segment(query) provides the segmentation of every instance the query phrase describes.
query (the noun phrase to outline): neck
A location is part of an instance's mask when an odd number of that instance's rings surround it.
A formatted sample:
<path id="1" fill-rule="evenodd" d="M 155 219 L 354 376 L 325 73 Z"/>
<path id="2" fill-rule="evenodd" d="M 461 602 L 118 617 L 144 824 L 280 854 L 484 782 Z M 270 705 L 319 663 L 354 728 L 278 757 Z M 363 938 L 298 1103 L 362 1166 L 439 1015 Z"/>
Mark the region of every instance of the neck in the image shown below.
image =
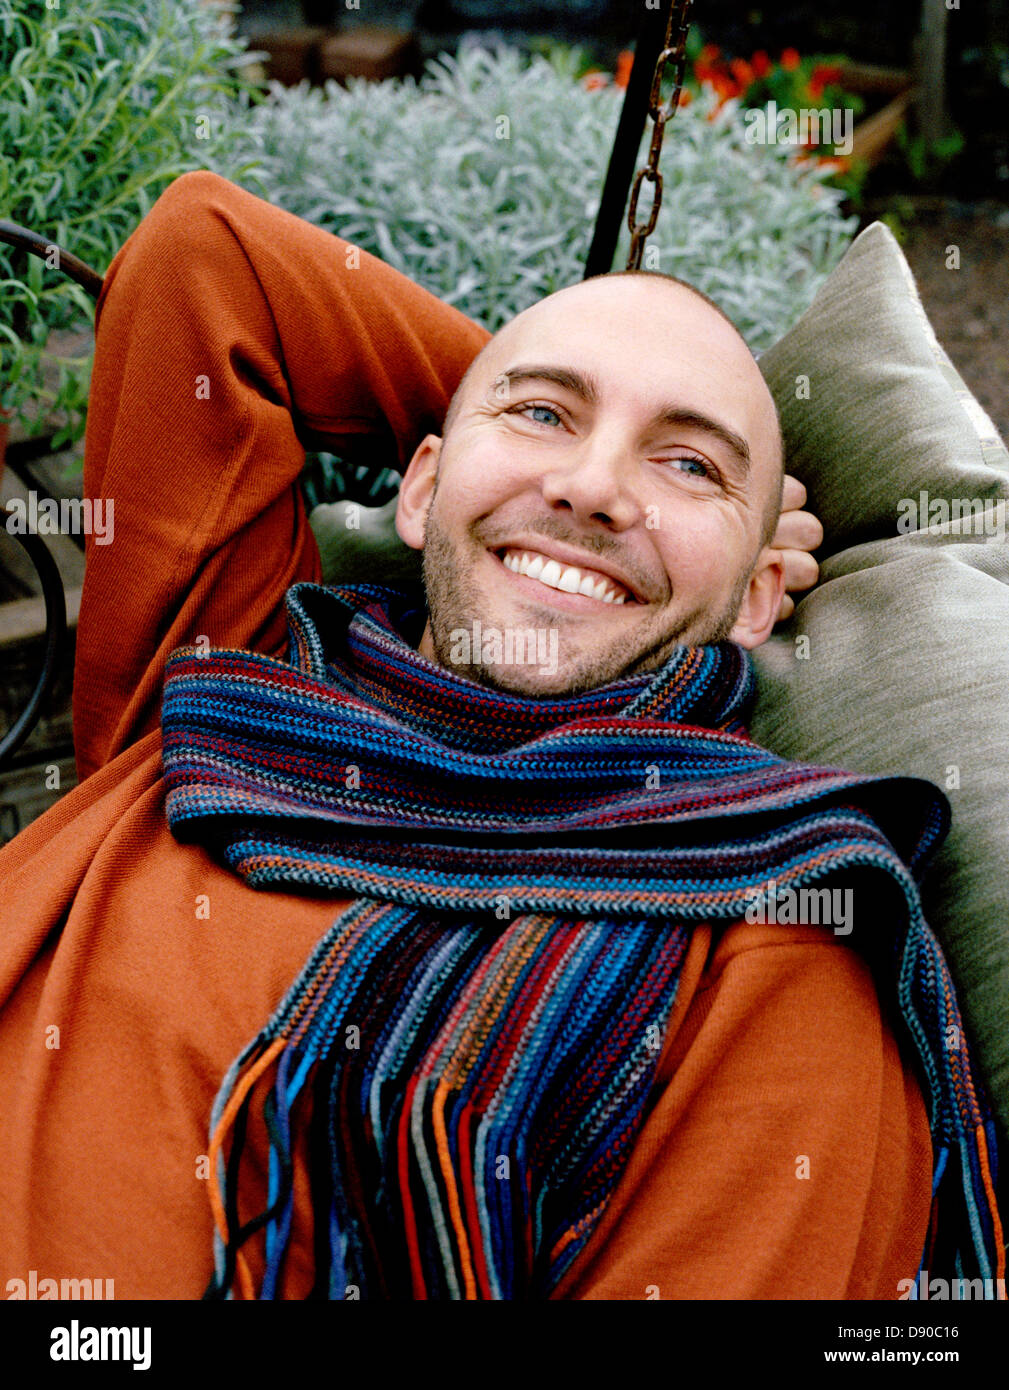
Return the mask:
<path id="1" fill-rule="evenodd" d="M 417 650 L 420 655 L 435 664 L 441 665 L 434 646 L 430 620 L 427 620 Z"/>

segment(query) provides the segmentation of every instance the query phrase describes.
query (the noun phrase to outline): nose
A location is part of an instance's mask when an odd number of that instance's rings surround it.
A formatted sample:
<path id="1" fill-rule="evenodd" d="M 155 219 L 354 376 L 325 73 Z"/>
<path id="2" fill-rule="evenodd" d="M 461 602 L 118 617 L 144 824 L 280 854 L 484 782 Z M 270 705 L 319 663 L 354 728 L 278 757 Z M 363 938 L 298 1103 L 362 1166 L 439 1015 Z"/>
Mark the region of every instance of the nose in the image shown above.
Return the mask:
<path id="1" fill-rule="evenodd" d="M 632 464 L 628 454 L 613 437 L 600 437 L 594 440 L 585 440 L 582 447 L 571 451 L 563 463 L 550 469 L 542 478 L 541 487 L 543 498 L 553 510 L 570 512 L 583 527 L 595 523 L 616 531 L 626 531 L 640 518 L 641 509 L 632 492 Z"/>

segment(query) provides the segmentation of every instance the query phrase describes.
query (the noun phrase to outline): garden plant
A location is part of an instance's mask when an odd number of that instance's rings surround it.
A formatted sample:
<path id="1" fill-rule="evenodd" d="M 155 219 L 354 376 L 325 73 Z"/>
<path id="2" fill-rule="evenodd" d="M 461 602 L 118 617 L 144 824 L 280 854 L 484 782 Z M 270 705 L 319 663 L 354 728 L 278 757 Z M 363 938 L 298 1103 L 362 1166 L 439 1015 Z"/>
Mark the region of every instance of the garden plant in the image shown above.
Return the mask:
<path id="1" fill-rule="evenodd" d="M 210 162 L 233 177 L 243 173 L 236 135 L 255 91 L 240 72 L 248 42 L 228 33 L 228 12 L 190 0 L 85 0 L 53 8 L 20 0 L 0 0 L 0 216 L 42 234 L 103 273 L 116 251 L 172 178 Z M 93 303 L 84 290 L 48 263 L 0 243 L 0 406 L 36 428 L 54 411 L 65 420 L 56 444 L 73 441 L 83 432 L 91 356 L 53 361 L 46 350 L 52 330 L 77 330 L 93 322 Z"/>

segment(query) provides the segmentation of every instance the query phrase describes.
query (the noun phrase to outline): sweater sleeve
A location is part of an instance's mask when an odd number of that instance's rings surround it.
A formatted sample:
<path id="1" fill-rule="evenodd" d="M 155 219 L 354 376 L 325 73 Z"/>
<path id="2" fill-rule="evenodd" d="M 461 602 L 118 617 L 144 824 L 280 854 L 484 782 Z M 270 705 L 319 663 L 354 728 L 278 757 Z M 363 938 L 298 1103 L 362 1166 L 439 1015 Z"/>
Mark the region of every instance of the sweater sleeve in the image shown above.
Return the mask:
<path id="1" fill-rule="evenodd" d="M 867 966 L 851 949 L 817 927 L 740 926 L 725 931 L 663 1055 L 656 1088 L 658 1094 L 615 1195 L 591 1241 L 554 1296 L 589 1299 L 897 1299 L 899 1280 L 915 1277 L 924 1245 L 931 1194 L 931 1139 L 925 1107 L 910 1057 L 899 1047 Z"/>
<path id="2" fill-rule="evenodd" d="M 173 647 L 204 637 L 211 644 L 282 654 L 287 640 L 282 598 L 293 582 L 320 579 L 319 556 L 297 485 L 306 446 L 338 449 L 366 435 L 387 460 L 403 468 L 426 432 L 439 432 L 448 402 L 466 368 L 489 337 L 487 331 L 376 258 L 207 171 L 199 171 L 175 179 L 116 255 L 105 278 L 96 316 L 96 349 L 85 444 L 84 496 L 111 504 L 113 520 L 101 545 L 88 535 L 74 684 L 74 726 L 79 774 L 83 779 L 158 724 L 163 664 Z"/>

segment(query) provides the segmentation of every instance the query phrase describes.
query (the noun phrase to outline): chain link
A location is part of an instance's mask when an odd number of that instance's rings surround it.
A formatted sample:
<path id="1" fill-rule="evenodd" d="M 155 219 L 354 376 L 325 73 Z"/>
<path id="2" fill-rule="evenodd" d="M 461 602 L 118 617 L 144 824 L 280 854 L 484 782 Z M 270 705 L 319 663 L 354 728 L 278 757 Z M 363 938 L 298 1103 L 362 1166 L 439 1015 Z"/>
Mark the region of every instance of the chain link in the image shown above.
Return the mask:
<path id="1" fill-rule="evenodd" d="M 662 201 L 663 183 L 658 164 L 666 125 L 676 114 L 686 68 L 686 41 L 690 25 L 691 0 L 671 0 L 663 48 L 656 61 L 650 94 L 649 115 L 653 123 L 650 147 L 645 165 L 637 171 L 631 193 L 628 211 L 628 223 L 631 239 L 626 269 L 640 270 L 645 241 L 655 227 Z M 647 222 L 637 223 L 637 206 L 642 185 L 647 180 L 654 185 L 653 201 Z M 665 105 L 661 105 L 661 84 L 668 63 L 673 63 L 674 87 Z"/>

